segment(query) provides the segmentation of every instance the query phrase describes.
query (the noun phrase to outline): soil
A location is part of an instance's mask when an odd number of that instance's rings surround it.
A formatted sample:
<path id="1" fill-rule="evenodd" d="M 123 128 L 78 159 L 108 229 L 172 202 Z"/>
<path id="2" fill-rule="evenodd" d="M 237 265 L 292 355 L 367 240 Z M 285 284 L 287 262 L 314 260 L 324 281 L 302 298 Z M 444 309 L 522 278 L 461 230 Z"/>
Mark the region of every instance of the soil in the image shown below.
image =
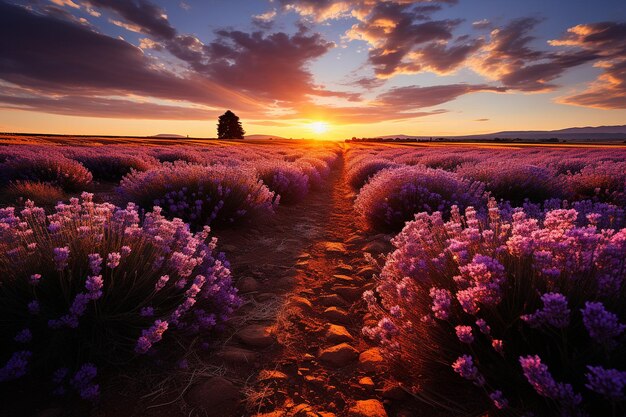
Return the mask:
<path id="1" fill-rule="evenodd" d="M 360 297 L 362 292 L 375 286 L 373 275 L 376 271 L 365 259 L 363 248 L 376 248 L 376 253 L 391 250 L 390 236 L 368 233 L 353 212 L 354 194 L 344 177 L 344 160 L 342 155 L 322 189 L 311 191 L 305 200 L 295 205 L 280 207 L 275 216 L 249 227 L 217 231 L 218 249 L 225 252 L 244 303 L 209 350 L 193 353 L 185 369 L 176 372 L 165 382 L 125 386 L 124 392 L 104 392 L 100 406 L 90 414 L 98 416 L 263 416 L 271 417 L 304 416 L 433 416 L 438 414 L 415 401 L 391 379 L 385 368 L 385 359 L 371 342 L 362 337 L 361 328 L 373 321 Z M 37 414 L 48 417 L 64 415 L 62 409 L 51 407 Z"/>

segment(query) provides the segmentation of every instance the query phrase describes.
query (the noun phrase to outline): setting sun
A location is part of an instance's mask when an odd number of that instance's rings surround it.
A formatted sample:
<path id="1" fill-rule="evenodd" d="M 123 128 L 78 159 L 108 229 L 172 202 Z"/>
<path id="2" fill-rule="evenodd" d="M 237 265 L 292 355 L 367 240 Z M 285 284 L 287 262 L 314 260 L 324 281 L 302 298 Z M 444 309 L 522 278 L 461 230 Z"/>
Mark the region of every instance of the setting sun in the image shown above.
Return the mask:
<path id="1" fill-rule="evenodd" d="M 322 134 L 326 133 L 329 129 L 328 123 L 320 121 L 316 122 L 314 122 L 309 125 L 310 130 L 319 135 Z"/>

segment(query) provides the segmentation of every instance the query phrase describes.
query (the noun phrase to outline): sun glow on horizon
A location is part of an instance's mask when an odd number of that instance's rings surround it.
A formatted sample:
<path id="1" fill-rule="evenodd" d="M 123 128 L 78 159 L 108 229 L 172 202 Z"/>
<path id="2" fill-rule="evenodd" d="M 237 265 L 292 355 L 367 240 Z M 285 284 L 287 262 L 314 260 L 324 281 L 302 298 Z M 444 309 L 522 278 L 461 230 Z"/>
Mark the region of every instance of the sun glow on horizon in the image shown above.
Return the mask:
<path id="1" fill-rule="evenodd" d="M 309 129 L 316 134 L 319 135 L 326 133 L 329 129 L 329 127 L 328 123 L 321 121 L 317 121 L 309 124 Z"/>

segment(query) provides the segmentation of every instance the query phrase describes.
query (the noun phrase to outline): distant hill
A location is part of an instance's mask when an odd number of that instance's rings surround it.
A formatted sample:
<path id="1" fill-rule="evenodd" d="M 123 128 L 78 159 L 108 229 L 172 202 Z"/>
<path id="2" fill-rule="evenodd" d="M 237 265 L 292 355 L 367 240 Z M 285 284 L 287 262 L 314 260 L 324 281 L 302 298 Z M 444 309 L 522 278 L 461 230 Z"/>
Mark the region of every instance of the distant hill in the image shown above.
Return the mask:
<path id="1" fill-rule="evenodd" d="M 158 138 L 186 138 L 186 136 L 175 134 L 157 134 L 149 137 Z"/>
<path id="2" fill-rule="evenodd" d="M 256 134 L 252 135 L 246 135 L 245 134 L 244 139 L 258 139 L 256 140 L 268 139 L 272 138 L 273 139 L 288 139 L 286 138 L 274 135 Z"/>
<path id="3" fill-rule="evenodd" d="M 485 134 L 457 136 L 435 136 L 461 140 L 484 139 L 504 138 L 509 139 L 517 138 L 533 140 L 555 138 L 563 140 L 622 140 L 626 139 L 626 125 L 620 125 L 616 126 L 578 127 L 547 131 L 503 131 Z M 399 134 L 401 135 L 391 135 L 379 136 L 379 138 L 386 139 L 394 138 L 409 139 L 413 139 L 429 137 L 430 135 L 415 136 Z"/>

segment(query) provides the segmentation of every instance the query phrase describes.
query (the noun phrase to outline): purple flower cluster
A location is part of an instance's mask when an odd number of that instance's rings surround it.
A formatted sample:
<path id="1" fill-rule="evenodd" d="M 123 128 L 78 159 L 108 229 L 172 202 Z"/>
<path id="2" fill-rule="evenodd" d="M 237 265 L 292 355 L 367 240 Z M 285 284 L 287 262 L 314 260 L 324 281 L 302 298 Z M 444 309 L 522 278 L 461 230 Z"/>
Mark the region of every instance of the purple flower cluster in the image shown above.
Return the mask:
<path id="1" fill-rule="evenodd" d="M 589 336 L 597 342 L 608 347 L 613 347 L 616 343 L 615 339 L 621 335 L 626 328 L 626 325 L 620 323 L 617 315 L 606 310 L 604 306 L 601 302 L 586 302 L 584 308 L 581 310 L 583 323 L 589 334 Z"/>
<path id="2" fill-rule="evenodd" d="M 568 307 L 567 299 L 564 295 L 557 293 L 547 293 L 541 296 L 541 299 L 544 307 L 531 314 L 521 316 L 522 320 L 526 321 L 532 326 L 537 327 L 546 324 L 558 328 L 565 328 L 569 326 L 571 312 Z"/>
<path id="3" fill-rule="evenodd" d="M 358 159 L 353 160 L 348 168 L 347 176 L 350 186 L 358 190 L 373 176 L 380 171 L 384 169 L 398 167 L 399 165 L 389 160 L 381 159 L 358 158 Z"/>
<path id="4" fill-rule="evenodd" d="M 6 185 L 13 182 L 18 182 L 25 181 L 30 182 L 45 183 L 58 186 L 67 191 L 79 191 L 89 185 L 92 181 L 92 175 L 87 168 L 78 162 L 67 158 L 55 151 L 47 152 L 20 155 L 16 155 L 0 165 L 0 185 Z"/>
<path id="5" fill-rule="evenodd" d="M 599 366 L 588 366 L 588 372 L 585 374 L 587 381 L 586 387 L 591 390 L 599 394 L 612 401 L 616 401 L 624 399 L 624 388 L 626 385 L 626 372 L 613 369 L 605 369 Z"/>
<path id="6" fill-rule="evenodd" d="M 222 165 L 206 166 L 178 162 L 173 164 L 167 163 L 158 168 L 143 172 L 133 172 L 122 179 L 118 192 L 127 201 L 136 203 L 144 209 L 150 209 L 154 206 L 160 206 L 163 214 L 169 217 L 181 218 L 197 228 L 210 224 L 230 224 L 241 218 L 246 218 L 256 214 L 271 214 L 275 208 L 274 194 L 257 178 L 253 170 L 242 167 L 236 168 Z"/>
<path id="7" fill-rule="evenodd" d="M 0 371 L 0 380 L 21 378 L 27 374 L 37 377 L 47 378 L 43 373 L 51 366 L 64 367 L 80 358 L 96 358 L 106 365 L 114 354 L 116 361 L 135 358 L 135 352 L 145 353 L 157 343 L 164 343 L 162 336 L 190 334 L 210 335 L 208 331 L 223 323 L 239 305 L 240 301 L 233 286 L 228 263 L 223 255 L 216 252 L 217 239 L 209 237 L 210 230 L 207 226 L 195 234 L 181 219 L 167 220 L 158 208 L 140 217 L 138 209 L 133 203 L 122 209 L 107 203 L 93 203 L 92 195 L 84 193 L 81 199 L 73 199 L 67 204 L 59 203 L 52 214 L 46 215 L 44 211 L 30 203 L 17 215 L 14 208 L 0 209 L 0 271 L 3 277 L 3 290 L 0 294 L 0 315 L 12 317 L 11 323 L 0 331 L 1 354 L 7 354 L 8 361 Z M 98 396 L 99 386 L 93 382 L 96 375 L 95 365 L 86 364 L 67 381 L 86 400 Z M 51 349 L 49 342 L 53 337 L 63 349 Z M 45 354 L 46 361 L 38 360 Z"/>
<path id="8" fill-rule="evenodd" d="M 461 377 L 471 381 L 477 385 L 481 386 L 485 384 L 485 379 L 480 373 L 478 369 L 474 364 L 472 356 L 466 355 L 462 355 L 456 359 L 456 360 L 452 365 L 454 372 L 458 373 Z"/>
<path id="9" fill-rule="evenodd" d="M 159 165 L 157 159 L 148 155 L 137 155 L 136 149 L 113 149 L 109 151 L 87 147 L 83 147 L 78 150 L 75 150 L 71 158 L 79 162 L 89 170 L 93 176 L 94 180 L 101 181 L 116 182 L 120 181 L 123 176 L 131 172 L 131 170 L 138 171 L 146 171 Z"/>
<path id="10" fill-rule="evenodd" d="M 438 391 L 432 394 L 440 398 L 451 395 L 437 390 L 445 385 L 443 364 L 452 365 L 452 369 L 464 378 L 484 386 L 491 402 L 497 408 L 532 407 L 526 412 L 577 415 L 581 407 L 611 412 L 593 392 L 620 402 L 620 410 L 626 405 L 622 396 L 623 379 L 621 355 L 625 355 L 626 306 L 623 294 L 626 287 L 626 229 L 601 229 L 595 225 L 593 213 L 589 213 L 592 221 L 580 224 L 580 214 L 574 209 L 554 208 L 535 218 L 521 209 L 514 210 L 511 215 L 503 214 L 491 199 L 485 219 L 469 207 L 463 216 L 454 206 L 450 211 L 450 219 L 445 221 L 442 213 L 418 213 L 392 241 L 395 250 L 387 255 L 375 291 L 364 294 L 369 310 L 377 318 L 377 326 L 363 328 L 363 333 L 377 341 L 398 370 L 396 376 L 408 385 Z M 534 387 L 534 395 L 550 399 L 539 401 L 515 385 L 521 376 Z M 431 387 L 423 385 L 425 380 L 435 381 Z"/>
<path id="11" fill-rule="evenodd" d="M 309 190 L 309 178 L 297 164 L 282 161 L 271 161 L 257 162 L 256 160 L 252 165 L 258 176 L 269 189 L 276 194 L 282 204 L 293 204 L 298 202 L 306 196 Z"/>
<path id="12" fill-rule="evenodd" d="M 97 367 L 91 363 L 86 363 L 73 375 L 70 382 L 72 386 L 79 394 L 82 399 L 87 400 L 94 400 L 98 398 L 99 394 L 99 385 L 93 382 L 97 375 Z"/>
<path id="13" fill-rule="evenodd" d="M 20 378 L 24 376 L 27 372 L 29 363 L 32 356 L 32 352 L 28 351 L 16 351 L 7 362 L 4 367 L 0 368 L 0 382 L 8 381 Z"/>
<path id="14" fill-rule="evenodd" d="M 554 380 L 546 365 L 542 363 L 541 358 L 536 355 L 532 356 L 520 357 L 519 361 L 524 375 L 527 380 L 539 395 L 558 401 L 566 411 L 568 409 L 573 409 L 579 405 L 582 401 L 582 396 L 574 392 L 573 388 L 570 384 L 558 383 Z"/>
<path id="15" fill-rule="evenodd" d="M 429 169 L 422 166 L 405 166 L 397 168 L 388 168 L 377 173 L 366 185 L 361 188 L 354 205 L 356 212 L 364 218 L 370 227 L 386 230 L 399 230 L 404 226 L 405 222 L 412 219 L 417 212 L 426 212 L 431 213 L 437 211 L 449 213 L 453 205 L 464 207 L 472 206 L 481 207 L 487 201 L 483 198 L 484 190 L 482 184 L 464 179 L 452 173 L 446 171 Z"/>

